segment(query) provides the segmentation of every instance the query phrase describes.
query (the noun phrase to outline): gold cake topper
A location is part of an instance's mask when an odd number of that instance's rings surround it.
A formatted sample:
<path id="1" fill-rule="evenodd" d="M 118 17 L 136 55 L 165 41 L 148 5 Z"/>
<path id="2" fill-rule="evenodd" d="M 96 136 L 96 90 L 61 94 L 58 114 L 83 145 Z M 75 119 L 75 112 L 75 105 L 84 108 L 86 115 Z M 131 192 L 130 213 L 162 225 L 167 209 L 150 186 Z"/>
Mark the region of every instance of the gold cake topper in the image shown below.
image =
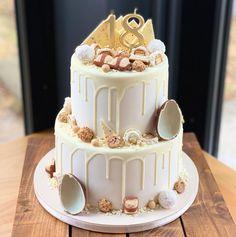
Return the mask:
<path id="1" fill-rule="evenodd" d="M 90 45 L 94 43 L 98 44 L 102 47 L 109 47 L 115 49 L 121 48 L 127 50 L 127 49 L 131 50 L 136 47 L 143 45 L 147 45 L 149 42 L 155 38 L 153 28 L 152 21 L 153 20 L 149 19 L 145 22 L 142 16 L 137 13 L 137 9 L 135 9 L 134 13 L 130 13 L 124 16 L 125 17 L 121 16 L 116 19 L 116 16 L 113 14 L 111 14 L 97 26 L 95 30 L 83 41 L 83 44 L 88 44 Z"/>

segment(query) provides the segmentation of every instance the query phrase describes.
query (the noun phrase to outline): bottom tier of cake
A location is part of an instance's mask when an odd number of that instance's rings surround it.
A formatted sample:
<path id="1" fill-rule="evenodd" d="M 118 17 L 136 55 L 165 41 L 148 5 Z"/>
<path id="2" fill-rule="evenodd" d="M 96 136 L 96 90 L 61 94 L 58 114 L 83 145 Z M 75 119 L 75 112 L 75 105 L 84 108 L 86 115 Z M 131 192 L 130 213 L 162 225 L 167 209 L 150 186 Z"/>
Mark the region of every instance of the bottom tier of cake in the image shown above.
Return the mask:
<path id="1" fill-rule="evenodd" d="M 155 199 L 160 191 L 173 189 L 175 183 L 183 170 L 182 151 L 182 140 L 183 132 L 181 131 L 177 137 L 169 141 L 162 141 L 152 145 L 117 148 L 113 149 L 106 147 L 95 147 L 90 144 L 81 142 L 72 132 L 68 124 L 56 121 L 55 128 L 55 148 L 56 172 L 62 175 L 70 173 L 76 176 L 84 187 L 85 191 L 87 204 L 97 206 L 98 202 L 101 198 L 106 198 L 112 202 L 113 208 L 118 209 L 122 208 L 125 197 L 130 196 L 134 196 L 138 198 L 140 208 L 145 206 L 150 199 Z"/>

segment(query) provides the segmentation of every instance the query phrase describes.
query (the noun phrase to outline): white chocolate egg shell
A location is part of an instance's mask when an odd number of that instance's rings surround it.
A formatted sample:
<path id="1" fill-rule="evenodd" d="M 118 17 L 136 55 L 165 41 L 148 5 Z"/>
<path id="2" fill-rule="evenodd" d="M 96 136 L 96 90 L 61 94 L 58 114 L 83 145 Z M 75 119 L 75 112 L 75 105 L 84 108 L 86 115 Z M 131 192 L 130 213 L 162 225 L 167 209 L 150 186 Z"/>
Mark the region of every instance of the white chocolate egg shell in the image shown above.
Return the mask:
<path id="1" fill-rule="evenodd" d="M 60 199 L 63 207 L 64 207 L 65 211 L 73 215 L 80 213 L 84 208 L 86 203 L 83 189 L 78 180 L 74 175 L 70 174 L 65 174 L 62 179 L 61 184 L 59 190 Z"/>
<path id="2" fill-rule="evenodd" d="M 181 111 L 176 101 L 172 100 L 167 100 L 161 107 L 158 112 L 157 127 L 157 133 L 160 138 L 164 140 L 170 140 L 176 137 L 179 133 L 182 127 L 183 118 L 182 115 Z"/>

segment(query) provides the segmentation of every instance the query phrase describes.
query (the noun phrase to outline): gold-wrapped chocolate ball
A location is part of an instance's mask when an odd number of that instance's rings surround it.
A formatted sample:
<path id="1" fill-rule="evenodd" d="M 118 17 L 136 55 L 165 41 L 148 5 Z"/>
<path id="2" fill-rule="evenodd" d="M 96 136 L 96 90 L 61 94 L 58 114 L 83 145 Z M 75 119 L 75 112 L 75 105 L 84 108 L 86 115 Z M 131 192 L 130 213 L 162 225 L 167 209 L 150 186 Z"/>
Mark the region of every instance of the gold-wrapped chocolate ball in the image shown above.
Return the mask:
<path id="1" fill-rule="evenodd" d="M 87 127 L 83 127 L 79 129 L 77 134 L 80 139 L 84 142 L 90 143 L 94 136 L 94 134 L 93 130 Z"/>
<path id="2" fill-rule="evenodd" d="M 106 213 L 112 211 L 112 202 L 105 198 L 101 198 L 103 199 L 100 199 L 98 203 L 98 207 L 100 211 Z"/>

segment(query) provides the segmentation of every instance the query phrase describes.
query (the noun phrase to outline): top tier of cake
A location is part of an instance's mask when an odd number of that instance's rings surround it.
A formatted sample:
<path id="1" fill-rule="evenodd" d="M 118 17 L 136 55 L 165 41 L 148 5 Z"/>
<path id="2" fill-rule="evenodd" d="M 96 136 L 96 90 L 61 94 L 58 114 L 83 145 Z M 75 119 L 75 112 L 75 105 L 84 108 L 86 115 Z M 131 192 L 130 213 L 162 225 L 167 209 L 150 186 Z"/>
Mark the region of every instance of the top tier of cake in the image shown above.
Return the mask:
<path id="1" fill-rule="evenodd" d="M 71 93 L 72 113 L 75 117 L 77 122 L 80 126 L 86 126 L 92 129 L 97 136 L 102 136 L 103 132 L 101 126 L 101 122 L 103 121 L 118 134 L 123 135 L 126 129 L 133 128 L 137 129 L 142 133 L 155 132 L 155 127 L 156 111 L 168 98 L 168 58 L 164 55 L 161 63 L 155 66 L 146 68 L 143 72 L 129 71 L 125 72 L 117 71 L 111 71 L 105 74 L 100 67 L 93 65 L 86 65 L 80 62 L 74 53 L 71 60 Z"/>

